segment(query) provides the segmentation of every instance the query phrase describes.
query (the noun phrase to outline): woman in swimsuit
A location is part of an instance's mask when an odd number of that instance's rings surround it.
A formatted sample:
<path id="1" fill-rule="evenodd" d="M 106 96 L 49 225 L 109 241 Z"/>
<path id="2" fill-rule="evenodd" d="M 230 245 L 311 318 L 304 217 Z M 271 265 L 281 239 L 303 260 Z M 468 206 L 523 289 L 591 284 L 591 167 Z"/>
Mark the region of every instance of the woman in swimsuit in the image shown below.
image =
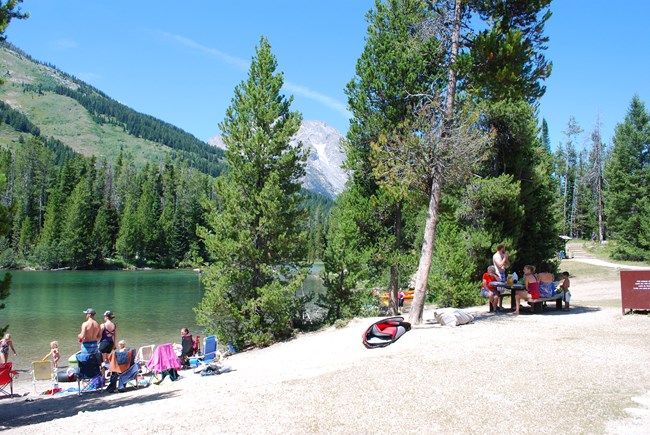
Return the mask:
<path id="1" fill-rule="evenodd" d="M 552 273 L 550 273 L 550 265 L 544 261 L 540 266 L 540 273 L 536 276 L 540 284 L 540 297 L 550 297 L 554 296 L 554 277 Z"/>
<path id="2" fill-rule="evenodd" d="M 116 325 L 113 323 L 114 315 L 111 311 L 106 311 L 104 314 L 104 322 L 101 326 L 101 337 L 99 347 L 100 352 L 104 355 L 104 359 L 107 360 L 109 355 L 114 348 L 117 340 L 117 336 Z"/>

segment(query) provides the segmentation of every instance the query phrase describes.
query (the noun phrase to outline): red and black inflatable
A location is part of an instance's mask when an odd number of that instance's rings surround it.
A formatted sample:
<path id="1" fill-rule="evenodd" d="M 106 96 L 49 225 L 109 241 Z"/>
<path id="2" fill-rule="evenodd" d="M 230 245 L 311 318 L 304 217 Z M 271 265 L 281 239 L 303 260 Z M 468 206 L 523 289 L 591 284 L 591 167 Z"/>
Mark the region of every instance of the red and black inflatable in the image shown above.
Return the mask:
<path id="1" fill-rule="evenodd" d="M 363 343 L 366 348 L 375 348 L 388 346 L 400 338 L 403 334 L 411 329 L 411 323 L 405 322 L 403 317 L 391 317 L 373 323 L 362 335 Z"/>

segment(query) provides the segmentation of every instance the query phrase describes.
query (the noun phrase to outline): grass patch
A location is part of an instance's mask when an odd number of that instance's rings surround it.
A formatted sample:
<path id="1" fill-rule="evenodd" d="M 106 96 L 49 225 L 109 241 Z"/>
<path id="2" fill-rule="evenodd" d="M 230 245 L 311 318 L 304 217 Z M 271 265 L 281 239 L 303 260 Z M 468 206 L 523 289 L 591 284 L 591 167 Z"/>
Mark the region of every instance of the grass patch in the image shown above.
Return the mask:
<path id="1" fill-rule="evenodd" d="M 630 261 L 612 259 L 612 253 L 616 248 L 617 244 L 615 240 L 608 241 L 602 244 L 589 240 L 573 240 L 569 245 L 577 245 L 586 252 L 601 260 L 630 266 L 650 267 L 650 263 L 646 262 Z"/>
<path id="2" fill-rule="evenodd" d="M 615 268 L 599 266 L 572 260 L 561 260 L 559 271 L 569 271 L 571 279 L 578 279 L 582 281 L 619 281 L 619 270 Z"/>

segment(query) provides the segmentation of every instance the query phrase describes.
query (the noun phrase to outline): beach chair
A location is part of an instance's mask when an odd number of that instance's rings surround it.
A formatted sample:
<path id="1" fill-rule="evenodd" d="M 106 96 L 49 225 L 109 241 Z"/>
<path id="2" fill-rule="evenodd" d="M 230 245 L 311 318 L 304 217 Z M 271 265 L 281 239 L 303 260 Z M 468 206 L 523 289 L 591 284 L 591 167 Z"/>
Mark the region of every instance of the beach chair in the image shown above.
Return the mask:
<path id="1" fill-rule="evenodd" d="M 181 360 L 177 355 L 171 343 L 168 343 L 159 345 L 155 348 L 153 356 L 147 364 L 148 369 L 154 372 L 161 377 L 158 383 L 168 376 L 174 381 L 178 378 L 178 371 L 182 366 Z"/>
<path id="2" fill-rule="evenodd" d="M 147 345 L 139 348 L 136 354 L 136 363 L 139 368 L 139 374 L 143 380 L 145 380 L 147 386 L 151 384 L 152 381 L 156 376 L 155 372 L 149 369 L 147 365 L 152 358 L 155 350 L 155 345 Z"/>
<path id="3" fill-rule="evenodd" d="M 53 392 L 53 386 L 54 375 L 52 361 L 47 360 L 45 361 L 34 361 L 32 364 L 32 372 L 34 391 L 37 392 L 37 388 L 36 386 L 38 381 L 49 381 Z"/>
<path id="4" fill-rule="evenodd" d="M 90 353 L 82 352 L 76 354 L 76 358 L 78 366 L 77 380 L 79 396 L 83 392 L 99 390 L 104 387 L 104 377 L 101 369 L 101 365 L 103 360 L 102 355 L 99 351 Z M 84 385 L 82 386 L 82 381 Z"/>
<path id="5" fill-rule="evenodd" d="M 138 387 L 137 380 L 139 372 L 139 365 L 135 363 L 136 353 L 133 349 L 126 351 L 121 351 L 112 352 L 109 357 L 109 361 L 111 374 L 109 386 L 107 388 L 107 392 L 113 392 L 116 388 L 120 391 L 123 391 L 128 383 L 132 381 L 136 381 L 134 386 Z"/>
<path id="6" fill-rule="evenodd" d="M 13 370 L 12 361 L 7 363 L 0 363 L 0 395 L 5 395 L 13 398 L 13 379 L 19 374 Z M 9 391 L 6 391 L 8 387 Z"/>
<path id="7" fill-rule="evenodd" d="M 206 363 L 216 359 L 218 354 L 217 350 L 218 344 L 218 340 L 216 336 L 212 335 L 206 337 L 204 342 L 203 349 L 203 355 L 199 359 L 200 362 Z"/>

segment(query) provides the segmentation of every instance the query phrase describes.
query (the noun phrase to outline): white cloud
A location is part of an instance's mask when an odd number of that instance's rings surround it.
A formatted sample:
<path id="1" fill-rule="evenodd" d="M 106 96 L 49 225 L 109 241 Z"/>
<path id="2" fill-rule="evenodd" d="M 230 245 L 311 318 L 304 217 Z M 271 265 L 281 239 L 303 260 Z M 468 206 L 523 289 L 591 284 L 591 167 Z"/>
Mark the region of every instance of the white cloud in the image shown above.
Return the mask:
<path id="1" fill-rule="evenodd" d="M 204 46 L 188 38 L 178 35 L 167 33 L 162 33 L 165 35 L 186 46 L 216 57 L 225 63 L 236 67 L 242 70 L 246 70 L 249 68 L 250 62 L 244 59 L 230 55 L 219 50 Z"/>
<path id="2" fill-rule="evenodd" d="M 351 119 L 351 114 L 347 109 L 345 104 L 329 96 L 297 84 L 286 81 L 283 86 L 287 91 L 296 95 L 313 100 L 328 108 L 332 109 L 340 113 L 345 119 Z M 230 55 L 219 50 L 205 46 L 197 42 L 186 37 L 165 32 L 162 34 L 190 48 L 197 50 L 215 57 L 227 64 L 242 70 L 246 70 L 250 67 L 250 62 L 244 59 Z"/>
<path id="3" fill-rule="evenodd" d="M 325 106 L 338 112 L 347 119 L 351 118 L 351 114 L 347 109 L 345 104 L 331 97 L 297 84 L 286 81 L 284 84 L 284 88 L 288 91 L 292 93 L 318 102 Z"/>

